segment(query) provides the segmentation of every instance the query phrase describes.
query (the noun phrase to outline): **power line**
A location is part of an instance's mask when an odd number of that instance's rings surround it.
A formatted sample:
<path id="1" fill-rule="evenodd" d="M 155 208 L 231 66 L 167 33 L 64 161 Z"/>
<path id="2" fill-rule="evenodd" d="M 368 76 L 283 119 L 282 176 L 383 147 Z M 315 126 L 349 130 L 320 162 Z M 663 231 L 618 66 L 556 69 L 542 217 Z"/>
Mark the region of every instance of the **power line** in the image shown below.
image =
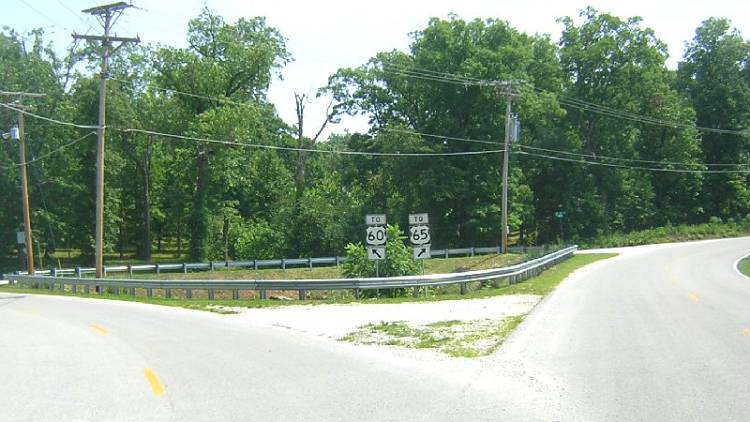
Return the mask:
<path id="1" fill-rule="evenodd" d="M 467 138 L 463 138 L 432 134 L 400 129 L 385 127 L 379 129 L 379 130 L 389 132 L 399 133 L 406 134 L 413 134 L 426 137 L 448 140 L 472 143 L 486 144 L 498 146 L 500 141 L 492 141 L 482 140 Z"/>
<path id="2" fill-rule="evenodd" d="M 170 94 L 174 94 L 213 101 L 223 102 L 228 104 L 242 106 L 246 106 L 249 104 L 235 101 L 228 99 L 224 97 L 215 97 L 181 91 L 173 89 L 165 88 L 154 86 L 150 86 L 147 88 L 152 90 L 161 91 Z M 123 84 L 128 84 L 131 82 L 125 80 L 112 77 L 108 78 L 111 80 L 117 81 Z M 126 89 L 132 92 L 137 92 L 140 91 L 136 88 L 125 85 L 126 86 L 121 85 Z"/>
<path id="3" fill-rule="evenodd" d="M 531 85 L 535 91 L 553 94 L 561 105 L 589 111 L 625 120 L 653 125 L 675 128 L 691 129 L 706 132 L 746 136 L 750 136 L 750 131 L 712 128 L 662 119 L 634 113 L 589 102 L 550 91 Z M 481 79 L 449 73 L 409 67 L 387 63 L 383 63 L 383 68 L 385 72 L 418 79 L 467 86 L 496 86 L 500 81 Z"/>
<path id="4" fill-rule="evenodd" d="M 684 162 L 664 161 L 652 160 L 634 159 L 591 154 L 576 153 L 574 152 L 522 145 L 518 145 L 519 148 L 553 153 L 571 156 L 618 161 L 651 164 L 676 165 L 683 166 L 721 167 L 749 167 L 750 164 L 734 163 L 720 164 L 722 163 L 690 163 Z"/>
<path id="5" fill-rule="evenodd" d="M 60 125 L 74 127 L 84 129 L 97 129 L 100 127 L 93 125 L 84 125 L 68 122 L 66 122 L 46 117 L 15 107 L 13 105 L 5 103 L 0 103 L 0 107 L 19 112 L 25 115 L 39 119 L 45 121 L 53 123 Z"/>
<path id="6" fill-rule="evenodd" d="M 185 140 L 248 148 L 268 149 L 273 150 L 317 153 L 358 156 L 385 157 L 424 157 L 447 156 L 472 156 L 489 154 L 502 153 L 504 150 L 488 150 L 461 152 L 427 153 L 400 152 L 394 153 L 341 150 L 327 150 L 278 146 L 220 140 L 172 134 L 142 129 L 115 129 L 125 133 L 139 133 L 163 137 Z"/>
<path id="7" fill-rule="evenodd" d="M 61 146 L 43 155 L 27 161 L 25 164 L 31 164 L 45 159 L 65 149 L 82 141 L 92 135 L 96 134 L 96 132 L 90 132 L 85 135 L 75 140 Z M 14 162 L 10 165 L 0 165 L 0 168 L 8 170 L 17 167 L 23 166 L 25 163 L 18 163 Z"/>
<path id="8" fill-rule="evenodd" d="M 533 157 L 574 163 L 586 165 L 593 165 L 617 168 L 658 172 L 681 173 L 704 174 L 750 174 L 750 169 L 742 170 L 703 170 L 681 169 L 659 168 L 654 167 L 632 166 L 617 164 L 599 162 L 580 159 L 576 159 L 533 153 L 522 151 L 516 151 L 514 154 L 524 155 Z"/>
<path id="9" fill-rule="evenodd" d="M 359 151 L 331 150 L 325 150 L 311 149 L 287 147 L 249 143 L 242 143 L 204 138 L 192 137 L 134 128 L 116 128 L 107 126 L 110 128 L 122 132 L 134 132 L 174 138 L 236 146 L 271 149 L 290 151 L 297 151 L 319 153 L 332 153 L 346 155 L 383 156 L 449 156 L 476 155 L 498 153 L 504 152 L 502 149 L 485 150 L 464 152 L 424 153 L 383 153 Z M 9 104 L 0 103 L 0 106 L 16 111 L 35 118 L 60 125 L 88 129 L 97 129 L 99 126 L 83 125 L 57 120 L 16 108 Z M 407 132 L 425 136 L 465 141 L 478 142 L 496 145 L 499 145 L 496 143 L 465 138 L 458 138 L 415 132 Z"/>

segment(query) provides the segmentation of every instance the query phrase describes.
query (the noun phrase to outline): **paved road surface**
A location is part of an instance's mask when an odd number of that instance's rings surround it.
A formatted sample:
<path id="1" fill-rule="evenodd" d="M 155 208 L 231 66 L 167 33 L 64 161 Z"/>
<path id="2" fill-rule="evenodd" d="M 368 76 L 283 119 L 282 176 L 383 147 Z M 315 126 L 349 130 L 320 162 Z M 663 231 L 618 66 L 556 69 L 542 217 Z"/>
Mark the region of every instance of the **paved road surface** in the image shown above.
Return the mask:
<path id="1" fill-rule="evenodd" d="M 44 296 L 0 294 L 0 421 L 83 421 L 366 420 L 510 420 L 631 421 L 750 420 L 750 281 L 737 274 L 731 266 L 736 259 L 750 252 L 750 238 L 677 245 L 636 248 L 616 258 L 595 264 L 574 275 L 537 307 L 496 356 L 472 361 L 439 358 L 431 354 L 358 346 L 292 333 L 282 328 L 258 326 L 245 318 L 131 303 Z"/>

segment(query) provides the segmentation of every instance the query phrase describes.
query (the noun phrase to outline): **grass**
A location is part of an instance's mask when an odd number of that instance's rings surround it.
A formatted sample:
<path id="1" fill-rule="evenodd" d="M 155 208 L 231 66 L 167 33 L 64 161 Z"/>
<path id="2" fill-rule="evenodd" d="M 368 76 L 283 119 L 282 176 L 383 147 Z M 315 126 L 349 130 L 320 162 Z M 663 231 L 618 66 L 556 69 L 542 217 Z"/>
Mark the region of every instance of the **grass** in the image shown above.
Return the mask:
<path id="1" fill-rule="evenodd" d="M 740 271 L 743 274 L 749 277 L 750 277 L 750 258 L 745 258 L 740 261 L 740 262 L 738 266 Z"/>
<path id="2" fill-rule="evenodd" d="M 340 267 L 331 266 L 327 267 L 298 268 L 276 269 L 220 269 L 213 271 L 190 272 L 186 274 L 177 272 L 165 272 L 161 274 L 145 273 L 134 273 L 134 278 L 145 279 L 170 279 L 175 280 L 194 279 L 242 279 L 246 280 L 309 279 L 344 278 Z M 518 254 L 491 254 L 471 257 L 441 258 L 435 258 L 428 260 L 425 264 L 425 274 L 447 273 L 494 268 L 515 264 L 524 260 L 526 255 Z M 110 276 L 117 279 L 128 275 L 124 273 L 115 273 Z"/>
<path id="3" fill-rule="evenodd" d="M 625 233 L 616 233 L 601 236 L 591 241 L 581 242 L 581 246 L 587 248 L 632 246 L 648 244 L 665 243 L 745 236 L 750 235 L 750 221 L 745 219 L 738 223 L 731 219 L 725 223 L 719 221 L 698 225 L 674 225 Z"/>
<path id="4" fill-rule="evenodd" d="M 508 336 L 524 319 L 524 315 L 520 315 L 501 319 L 487 319 L 467 321 L 441 321 L 419 326 L 411 326 L 401 321 L 393 322 L 382 322 L 378 324 L 368 324 L 342 338 L 341 340 L 358 344 L 384 345 L 422 349 L 431 349 L 455 357 L 473 358 L 488 355 L 494 352 Z"/>
<path id="5" fill-rule="evenodd" d="M 144 291 L 137 291 L 138 296 L 120 295 L 111 293 L 95 294 L 73 293 L 69 290 L 65 291 L 27 288 L 20 288 L 10 285 L 0 286 L 0 292 L 75 296 L 114 300 L 122 300 L 211 311 L 223 313 L 232 312 L 234 308 L 256 308 L 315 304 L 386 303 L 429 302 L 435 301 L 486 298 L 502 295 L 525 294 L 545 295 L 555 288 L 564 278 L 576 269 L 596 261 L 614 256 L 615 254 L 578 254 L 565 261 L 548 269 L 538 276 L 519 283 L 509 284 L 505 281 L 497 284 L 475 282 L 465 295 L 459 295 L 457 286 L 446 286 L 424 289 L 419 298 L 408 296 L 388 298 L 356 299 L 350 291 L 319 292 L 320 296 L 313 299 L 284 301 L 255 299 L 255 292 L 243 292 L 240 300 L 231 300 L 231 292 L 216 292 L 215 300 L 209 300 L 204 296 L 205 292 L 194 291 L 193 299 L 185 299 L 183 291 L 172 289 L 173 298 L 165 298 L 162 291 L 155 290 L 153 298 L 146 296 Z M 474 257 L 476 266 L 489 265 L 486 261 L 487 257 Z M 269 292 L 269 296 L 275 293 L 286 294 L 297 292 Z M 463 258 L 462 263 L 470 262 Z"/>

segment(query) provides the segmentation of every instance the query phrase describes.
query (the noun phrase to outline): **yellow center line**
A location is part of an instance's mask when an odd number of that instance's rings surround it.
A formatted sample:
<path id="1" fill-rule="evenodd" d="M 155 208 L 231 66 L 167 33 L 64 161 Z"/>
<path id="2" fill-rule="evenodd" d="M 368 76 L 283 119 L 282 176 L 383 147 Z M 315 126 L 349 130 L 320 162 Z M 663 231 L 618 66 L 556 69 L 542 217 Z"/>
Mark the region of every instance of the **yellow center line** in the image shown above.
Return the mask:
<path id="1" fill-rule="evenodd" d="M 144 374 L 146 378 L 150 384 L 153 392 L 157 396 L 162 396 L 165 392 L 165 387 L 151 368 L 144 368 Z"/>
<path id="2" fill-rule="evenodd" d="M 109 334 L 109 330 L 108 329 L 104 327 L 99 325 L 94 324 L 90 326 L 92 327 L 91 328 L 103 335 L 107 335 Z"/>
<path id="3" fill-rule="evenodd" d="M 698 303 L 700 299 L 699 298 L 696 294 L 691 292 L 692 293 L 688 293 L 688 298 L 692 301 L 696 303 Z"/>

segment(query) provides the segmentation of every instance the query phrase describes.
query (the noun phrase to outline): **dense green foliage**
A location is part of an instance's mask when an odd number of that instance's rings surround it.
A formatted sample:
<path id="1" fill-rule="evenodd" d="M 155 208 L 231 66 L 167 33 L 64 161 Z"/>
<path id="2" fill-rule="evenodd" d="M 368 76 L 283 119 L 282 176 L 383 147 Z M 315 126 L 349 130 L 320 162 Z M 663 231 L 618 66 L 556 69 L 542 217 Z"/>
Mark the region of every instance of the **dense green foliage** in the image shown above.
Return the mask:
<path id="1" fill-rule="evenodd" d="M 421 265 L 414 259 L 412 248 L 405 243 L 406 237 L 397 225 L 387 225 L 386 258 L 378 263 L 376 268 L 376 262 L 368 260 L 366 248 L 360 243 L 346 245 L 346 261 L 343 265 L 343 275 L 348 278 L 383 276 L 388 277 L 414 275 L 420 271 Z"/>
<path id="2" fill-rule="evenodd" d="M 409 51 L 378 52 L 363 66 L 338 70 L 319 94 L 333 97 L 332 123 L 344 114 L 365 114 L 372 124 L 368 132 L 332 136 L 327 140 L 308 139 L 279 117 L 266 92 L 291 59 L 284 36 L 258 16 L 230 23 L 206 10 L 190 23 L 186 36 L 190 47 L 126 46 L 113 55 L 108 86 L 107 120 L 105 244 L 108 251 L 149 261 L 153 251 L 193 260 L 339 255 L 364 237 L 363 216 L 368 213 L 387 213 L 389 221 L 405 227 L 408 213 L 429 212 L 435 248 L 498 245 L 501 236 L 501 154 L 367 156 L 330 153 L 343 150 L 380 153 L 471 153 L 500 149 L 505 133 L 505 88 L 484 81 L 517 80 L 512 106 L 523 124 L 520 140 L 512 146 L 509 219 L 512 240 L 526 244 L 621 237 L 616 234 L 665 227 L 662 231 L 715 219 L 741 221 L 750 211 L 748 172 L 750 150 L 750 45 L 725 19 L 709 18 L 697 30 L 675 72 L 666 66 L 666 46 L 637 18 L 623 19 L 588 8 L 579 19 L 564 18 L 561 38 L 524 34 L 502 20 L 431 19 L 426 27 L 413 32 Z M 29 164 L 33 226 L 44 266 L 52 265 L 49 254 L 63 250 L 81 251 L 81 264 L 90 265 L 93 245 L 95 135 L 91 131 L 30 117 L 26 119 L 28 157 L 41 158 Z M 26 100 L 38 115 L 89 125 L 97 121 L 98 51 L 95 45 L 80 45 L 62 59 L 45 42 L 42 30 L 23 35 L 6 28 L 0 34 L 0 90 L 46 92 L 47 98 Z M 17 268 L 15 232 L 21 228 L 17 143 L 2 141 L 0 152 L 0 260 L 5 269 Z M 4 132 L 14 124 L 15 112 L 0 109 L 0 128 Z M 410 273 L 410 263 L 393 261 L 398 273 Z M 258 147 L 307 148 L 306 153 Z M 362 275 L 372 263 L 362 262 Z M 728 233 L 740 226 L 727 223 Z"/>
<path id="3" fill-rule="evenodd" d="M 638 245 L 712 239 L 750 235 L 750 215 L 739 221 L 732 219 L 726 222 L 717 217 L 713 217 L 709 223 L 694 225 L 673 225 L 649 229 L 633 231 L 628 233 L 613 233 L 601 236 L 591 240 L 583 242 L 580 246 L 588 248 L 613 247 L 634 246 Z"/>

